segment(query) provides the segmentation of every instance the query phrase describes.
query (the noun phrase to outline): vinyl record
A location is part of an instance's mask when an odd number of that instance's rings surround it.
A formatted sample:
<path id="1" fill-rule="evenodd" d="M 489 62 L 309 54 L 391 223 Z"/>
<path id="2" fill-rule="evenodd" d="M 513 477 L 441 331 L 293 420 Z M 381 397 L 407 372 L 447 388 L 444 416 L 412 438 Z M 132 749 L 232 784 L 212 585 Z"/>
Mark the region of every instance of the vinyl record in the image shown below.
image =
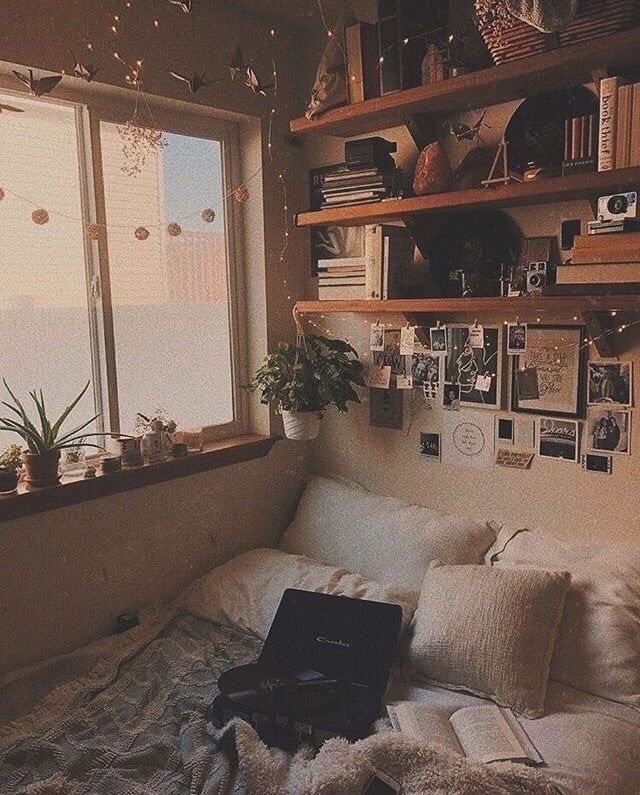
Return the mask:
<path id="1" fill-rule="evenodd" d="M 501 275 L 508 277 L 512 266 L 518 261 L 523 236 L 515 222 L 504 213 L 496 210 L 479 210 L 452 215 L 442 226 L 433 239 L 429 260 L 432 275 L 443 296 L 456 297 L 462 295 L 460 272 L 464 273 L 464 279 L 470 297 L 501 296 Z"/>
<path id="2" fill-rule="evenodd" d="M 505 131 L 505 137 L 508 143 L 508 161 L 509 169 L 521 173 L 525 171 L 529 163 L 533 162 L 543 166 L 545 176 L 556 176 L 561 175 L 565 141 L 565 119 L 599 113 L 598 102 L 593 92 L 581 86 L 573 88 L 529 98 L 521 103 L 512 116 Z"/>

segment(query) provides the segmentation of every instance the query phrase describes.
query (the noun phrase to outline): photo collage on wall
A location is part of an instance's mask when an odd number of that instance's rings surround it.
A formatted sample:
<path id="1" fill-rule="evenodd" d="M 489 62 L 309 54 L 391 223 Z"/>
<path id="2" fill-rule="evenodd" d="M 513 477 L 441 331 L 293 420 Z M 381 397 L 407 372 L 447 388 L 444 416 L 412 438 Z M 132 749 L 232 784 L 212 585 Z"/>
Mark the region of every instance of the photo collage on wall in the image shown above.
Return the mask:
<path id="1" fill-rule="evenodd" d="M 454 324 L 415 329 L 382 329 L 371 324 L 371 343 L 374 377 L 367 382 L 371 388 L 370 425 L 401 430 L 404 425 L 404 391 L 420 392 L 427 405 L 441 409 L 430 415 L 430 424 L 438 426 L 420 431 L 419 452 L 422 460 L 488 469 L 499 466 L 527 469 L 534 457 L 579 463 L 589 472 L 612 473 L 612 455 L 631 455 L 633 391 L 633 367 L 631 361 L 588 361 L 583 326 L 510 323 L 483 326 L 476 321 L 471 325 Z M 510 416 L 500 415 L 505 405 L 507 366 L 510 376 Z"/>

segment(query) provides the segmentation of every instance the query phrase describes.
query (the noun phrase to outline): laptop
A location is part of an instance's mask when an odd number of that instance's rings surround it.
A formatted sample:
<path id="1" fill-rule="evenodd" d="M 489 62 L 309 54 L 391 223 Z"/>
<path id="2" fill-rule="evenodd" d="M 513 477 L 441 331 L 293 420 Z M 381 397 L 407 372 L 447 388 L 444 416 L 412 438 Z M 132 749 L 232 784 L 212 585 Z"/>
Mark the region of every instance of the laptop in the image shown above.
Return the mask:
<path id="1" fill-rule="evenodd" d="M 371 725 L 378 716 L 394 658 L 402 622 L 402 611 L 398 605 L 288 588 L 283 595 L 262 650 L 255 664 L 232 669 L 221 676 L 218 683 L 222 694 L 214 703 L 214 714 L 220 723 L 235 715 L 251 722 L 266 742 L 288 748 L 295 747 L 302 739 L 318 746 L 331 737 L 342 736 L 354 741 L 368 735 Z"/>

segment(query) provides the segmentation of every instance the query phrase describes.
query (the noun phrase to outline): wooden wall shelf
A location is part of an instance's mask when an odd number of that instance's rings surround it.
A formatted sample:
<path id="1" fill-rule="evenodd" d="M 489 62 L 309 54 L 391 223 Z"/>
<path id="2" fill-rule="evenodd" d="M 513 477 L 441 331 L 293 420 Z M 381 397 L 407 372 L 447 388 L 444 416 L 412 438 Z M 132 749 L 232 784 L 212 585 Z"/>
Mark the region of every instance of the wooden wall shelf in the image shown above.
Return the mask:
<path id="1" fill-rule="evenodd" d="M 320 314 L 359 313 L 376 315 L 389 314 L 437 314 L 441 315 L 490 313 L 501 314 L 501 319 L 507 316 L 524 318 L 539 314 L 610 312 L 640 312 L 640 295 L 585 295 L 531 296 L 510 298 L 498 297 L 476 298 L 439 298 L 380 300 L 308 301 L 304 301 L 296 303 L 296 311 L 300 314 Z"/>
<path id="2" fill-rule="evenodd" d="M 438 83 L 422 86 L 328 111 L 316 120 L 302 118 L 294 119 L 290 125 L 291 132 L 296 135 L 321 134 L 343 137 L 353 137 L 405 124 L 413 114 L 449 113 L 483 107 L 588 82 L 605 70 L 616 71 L 640 64 L 640 29 L 634 29 L 482 70 Z"/>
<path id="3" fill-rule="evenodd" d="M 524 184 L 516 183 L 510 185 L 451 192 L 432 195 L 399 199 L 299 213 L 296 217 L 296 226 L 303 227 L 329 225 L 356 226 L 403 219 L 409 216 L 487 208 L 505 208 L 593 198 L 605 194 L 637 189 L 640 185 L 640 167 L 629 168 L 544 179 Z"/>

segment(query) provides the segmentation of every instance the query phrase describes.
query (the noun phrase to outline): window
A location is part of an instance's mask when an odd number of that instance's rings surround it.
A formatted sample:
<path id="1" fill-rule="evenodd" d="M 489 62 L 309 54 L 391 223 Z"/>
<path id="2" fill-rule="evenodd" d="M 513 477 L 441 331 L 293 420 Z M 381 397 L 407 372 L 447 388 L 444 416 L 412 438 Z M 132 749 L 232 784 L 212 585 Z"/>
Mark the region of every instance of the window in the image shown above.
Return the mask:
<path id="1" fill-rule="evenodd" d="M 235 125 L 201 115 L 153 113 L 157 128 L 163 130 L 163 145 L 149 148 L 135 173 L 128 173 L 121 134 L 123 117 L 115 111 L 5 94 L 0 102 L 16 110 L 3 112 L 0 133 L 0 172 L 6 195 L 0 206 L 0 374 L 21 393 L 41 385 L 53 408 L 61 410 L 90 378 L 94 384 L 95 413 L 103 412 L 105 428 L 132 432 L 136 412 L 149 413 L 161 406 L 181 427 L 206 427 L 211 438 L 242 430 L 238 320 L 239 275 L 234 238 L 236 203 L 228 201 L 239 154 Z M 36 205 L 49 211 L 49 222 L 39 226 L 31 218 Z M 96 221 L 101 232 L 98 242 L 87 233 Z M 92 412 L 91 397 L 86 395 L 83 415 Z"/>

